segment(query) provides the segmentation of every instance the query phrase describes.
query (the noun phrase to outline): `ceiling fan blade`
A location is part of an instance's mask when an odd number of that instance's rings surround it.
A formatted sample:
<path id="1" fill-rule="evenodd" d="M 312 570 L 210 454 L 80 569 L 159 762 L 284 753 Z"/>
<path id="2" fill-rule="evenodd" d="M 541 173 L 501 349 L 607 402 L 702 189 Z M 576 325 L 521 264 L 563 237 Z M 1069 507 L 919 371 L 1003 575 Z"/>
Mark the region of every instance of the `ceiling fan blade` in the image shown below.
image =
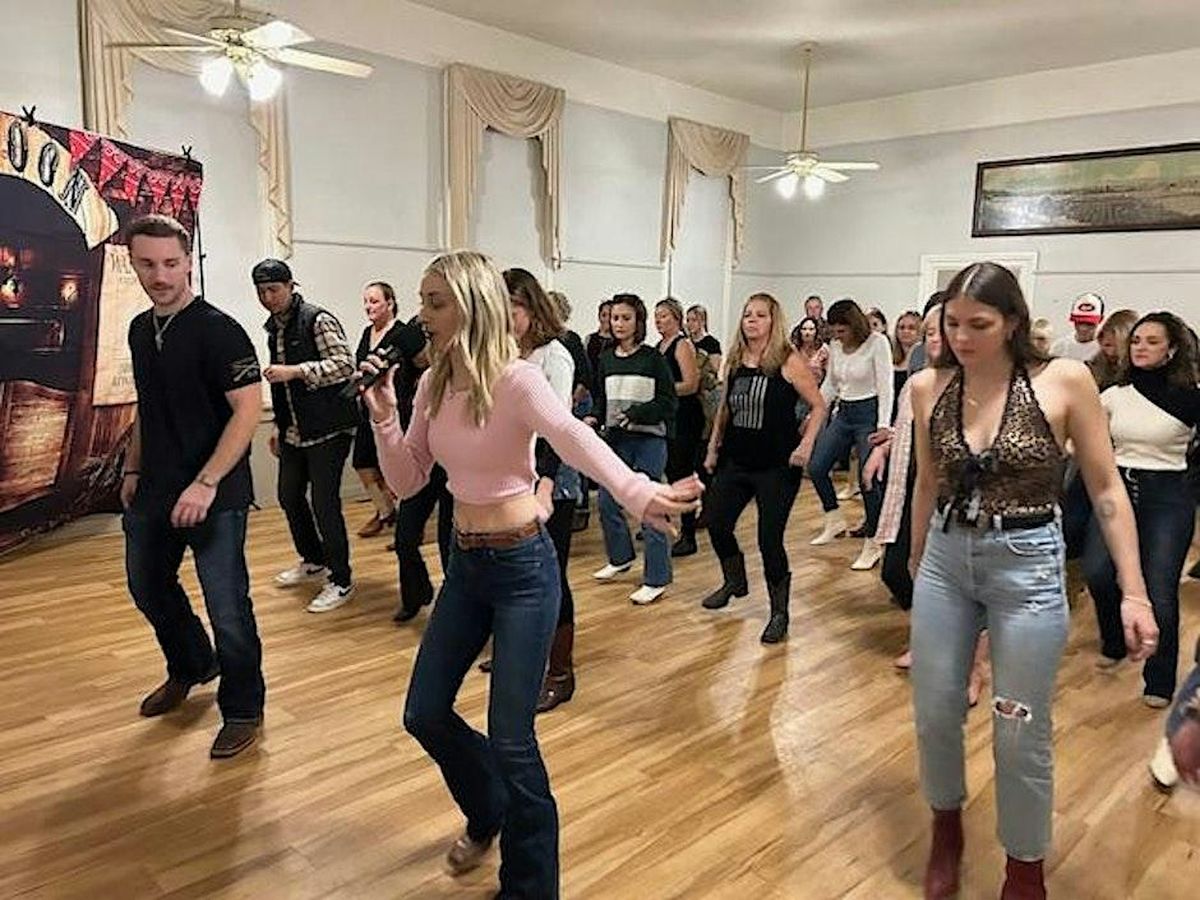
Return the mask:
<path id="1" fill-rule="evenodd" d="M 207 45 L 183 44 L 179 45 L 148 43 L 109 43 L 104 46 L 109 49 L 139 50 L 145 52 L 197 52 L 204 53 L 219 52 L 221 48 Z"/>
<path id="2" fill-rule="evenodd" d="M 771 174 L 755 179 L 755 183 L 760 184 L 768 183 L 790 175 L 794 174 L 789 168 L 781 168 Z"/>
<path id="3" fill-rule="evenodd" d="M 265 50 L 265 55 L 281 63 L 336 74 L 362 78 L 368 77 L 373 71 L 372 67 L 365 64 L 314 53 L 288 48 L 282 48 L 273 50 Z"/>
<path id="4" fill-rule="evenodd" d="M 298 44 L 311 42 L 314 38 L 296 26 L 283 20 L 275 20 L 244 32 L 241 37 L 244 42 L 257 48 L 266 49 L 280 49 Z"/>
<path id="5" fill-rule="evenodd" d="M 879 162 L 826 162 L 822 161 L 821 165 L 835 170 L 854 171 L 873 171 L 881 169 Z"/>
<path id="6" fill-rule="evenodd" d="M 196 34 L 169 26 L 161 26 L 162 31 L 175 37 L 186 38 L 190 40 L 213 46 L 224 47 L 224 43 L 207 35 L 200 35 Z"/>
<path id="7" fill-rule="evenodd" d="M 840 183 L 848 181 L 849 177 L 835 170 L 827 168 L 824 164 L 819 164 L 811 169 L 809 174 L 820 178 L 831 183 Z"/>

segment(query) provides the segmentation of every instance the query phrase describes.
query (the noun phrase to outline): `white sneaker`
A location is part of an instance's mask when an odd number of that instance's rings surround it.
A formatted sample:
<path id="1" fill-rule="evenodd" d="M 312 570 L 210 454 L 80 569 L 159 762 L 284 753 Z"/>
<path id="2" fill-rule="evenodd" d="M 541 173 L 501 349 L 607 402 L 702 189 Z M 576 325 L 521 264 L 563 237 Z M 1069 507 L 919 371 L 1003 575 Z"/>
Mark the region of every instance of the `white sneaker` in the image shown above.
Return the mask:
<path id="1" fill-rule="evenodd" d="M 839 490 L 836 495 L 837 499 L 842 500 L 849 500 L 861 495 L 860 487 L 855 483 L 849 483 Z"/>
<path id="2" fill-rule="evenodd" d="M 613 578 L 630 570 L 633 564 L 633 559 L 625 564 L 617 565 L 609 563 L 593 573 L 593 578 L 597 580 L 605 581 Z"/>
<path id="3" fill-rule="evenodd" d="M 662 596 L 666 589 L 665 586 L 654 587 L 646 585 L 642 585 L 637 591 L 630 595 L 631 602 L 637 605 L 647 605 L 653 603 Z"/>
<path id="4" fill-rule="evenodd" d="M 1149 770 L 1156 785 L 1161 791 L 1169 792 L 1178 784 L 1179 775 L 1174 763 L 1172 753 L 1167 738 L 1163 737 L 1160 741 L 1158 748 L 1149 765 Z"/>
<path id="5" fill-rule="evenodd" d="M 275 580 L 277 584 L 284 586 L 292 586 L 310 581 L 327 579 L 330 570 L 323 566 L 308 563 L 302 560 L 294 566 L 276 575 Z"/>
<path id="6" fill-rule="evenodd" d="M 847 527 L 845 519 L 840 508 L 824 513 L 824 529 L 820 534 L 810 541 L 810 545 L 819 546 L 831 543 L 835 539 L 846 533 Z"/>
<path id="7" fill-rule="evenodd" d="M 866 571 L 872 569 L 880 560 L 883 554 L 882 548 L 873 538 L 867 537 L 864 541 L 862 549 L 858 557 L 851 565 L 851 569 L 857 571 Z"/>
<path id="8" fill-rule="evenodd" d="M 319 613 L 333 610 L 345 604 L 354 596 L 356 589 L 354 584 L 344 587 L 328 582 L 325 586 L 307 606 L 307 611 L 311 613 Z"/>

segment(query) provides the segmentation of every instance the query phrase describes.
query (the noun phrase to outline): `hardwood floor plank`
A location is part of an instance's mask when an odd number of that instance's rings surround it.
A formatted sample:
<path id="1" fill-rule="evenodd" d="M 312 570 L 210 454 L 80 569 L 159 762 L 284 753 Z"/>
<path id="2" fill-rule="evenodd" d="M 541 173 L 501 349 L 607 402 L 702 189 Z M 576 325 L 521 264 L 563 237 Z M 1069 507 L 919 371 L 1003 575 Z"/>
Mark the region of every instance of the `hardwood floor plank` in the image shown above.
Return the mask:
<path id="1" fill-rule="evenodd" d="M 359 593 L 348 606 L 324 616 L 304 612 L 312 588 L 279 589 L 272 576 L 294 560 L 285 523 L 277 510 L 251 515 L 249 557 L 268 686 L 267 717 L 260 745 L 243 758 L 216 764 L 206 754 L 219 720 L 212 684 L 198 688 L 178 712 L 150 722 L 137 716 L 137 703 L 163 677 L 159 648 L 125 590 L 121 535 L 100 535 L 11 557 L 0 566 L 0 642 L 6 667 L 0 697 L 0 896 L 226 898 L 490 898 L 495 890 L 496 856 L 459 881 L 442 872 L 444 850 L 463 825 L 434 766 L 400 726 L 403 697 L 423 625 L 394 627 L 395 562 L 384 537 L 352 543 Z M 660 602 L 642 609 L 627 602 L 641 571 L 602 585 L 589 576 L 604 560 L 598 524 L 576 537 L 571 571 L 578 612 L 576 697 L 539 721 L 539 734 L 559 803 L 564 897 L 592 900 L 679 898 L 917 898 L 928 841 L 928 812 L 919 795 L 909 683 L 889 662 L 906 642 L 907 617 L 891 606 L 876 573 L 849 572 L 855 542 L 808 547 L 820 511 L 804 490 L 788 531 L 794 578 L 791 636 L 784 646 L 764 649 L 758 639 L 768 611 L 760 559 L 748 552 L 751 595 L 713 613 L 698 604 L 721 576 L 703 535 L 701 555 L 675 562 L 676 581 Z M 1142 706 L 1137 667 L 1097 673 L 1095 618 L 1086 602 L 1075 609 L 1056 700 L 1056 843 L 1047 867 L 1052 894 L 1072 898 L 1192 898 L 1200 881 L 1200 794 L 1180 791 L 1168 799 L 1152 789 L 1144 767 L 1161 733 L 1162 715 Z M 996 842 L 990 717 L 986 701 L 968 715 L 965 898 L 997 895 L 1004 857 Z M 472 669 L 465 678 L 458 708 L 478 728 L 485 722 L 488 678 Z M 1184 669 L 1200 623 L 1200 583 L 1182 587 Z M 182 579 L 199 610 L 201 597 L 188 559 Z M 366 503 L 347 508 L 351 530 L 371 515 Z M 738 535 L 752 551 L 754 520 L 748 513 Z M 431 573 L 440 578 L 436 551 L 426 548 Z"/>

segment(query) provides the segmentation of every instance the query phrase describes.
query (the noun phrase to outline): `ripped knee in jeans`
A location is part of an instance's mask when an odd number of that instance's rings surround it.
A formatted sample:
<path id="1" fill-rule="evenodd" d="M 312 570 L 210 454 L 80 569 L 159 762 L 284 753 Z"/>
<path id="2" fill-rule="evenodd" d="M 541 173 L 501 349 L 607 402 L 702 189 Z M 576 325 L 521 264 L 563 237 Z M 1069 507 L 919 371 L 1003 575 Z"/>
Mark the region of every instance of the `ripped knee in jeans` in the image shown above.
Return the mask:
<path id="1" fill-rule="evenodd" d="M 993 713 L 997 718 L 1014 721 L 1020 723 L 1025 723 L 1032 720 L 1032 712 L 1029 706 L 1018 701 L 998 696 L 993 700 Z"/>

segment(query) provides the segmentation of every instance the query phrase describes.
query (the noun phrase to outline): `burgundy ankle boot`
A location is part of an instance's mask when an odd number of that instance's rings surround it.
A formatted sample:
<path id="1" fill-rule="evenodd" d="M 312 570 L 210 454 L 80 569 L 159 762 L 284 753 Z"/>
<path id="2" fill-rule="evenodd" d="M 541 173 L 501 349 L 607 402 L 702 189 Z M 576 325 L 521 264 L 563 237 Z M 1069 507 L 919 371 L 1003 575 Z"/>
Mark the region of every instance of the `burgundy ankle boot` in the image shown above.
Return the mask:
<path id="1" fill-rule="evenodd" d="M 1008 856 L 1005 881 L 1000 900 L 1043 900 L 1047 897 L 1043 875 L 1043 860 L 1029 862 L 1018 860 Z"/>
<path id="2" fill-rule="evenodd" d="M 961 809 L 948 810 L 934 810 L 931 849 L 924 882 L 924 897 L 928 900 L 944 900 L 955 897 L 959 890 L 961 862 L 964 846 Z"/>

